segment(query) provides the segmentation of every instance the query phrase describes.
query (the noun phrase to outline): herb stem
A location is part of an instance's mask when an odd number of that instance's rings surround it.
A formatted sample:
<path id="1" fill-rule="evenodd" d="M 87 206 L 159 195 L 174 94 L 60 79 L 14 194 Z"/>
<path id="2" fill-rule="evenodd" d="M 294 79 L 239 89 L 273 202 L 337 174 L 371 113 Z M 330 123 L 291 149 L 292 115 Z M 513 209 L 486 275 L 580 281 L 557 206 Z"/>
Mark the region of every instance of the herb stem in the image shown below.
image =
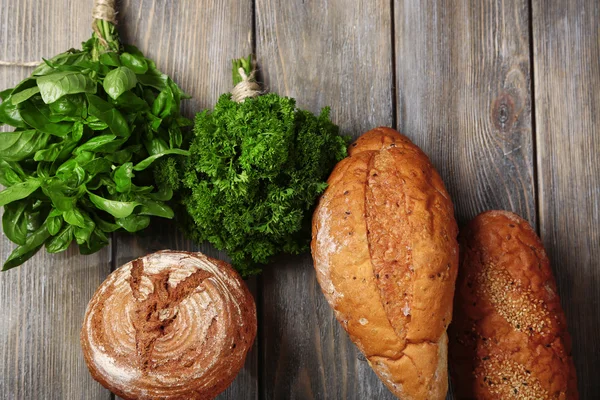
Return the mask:
<path id="1" fill-rule="evenodd" d="M 237 59 L 232 60 L 232 77 L 234 86 L 241 82 L 242 82 L 243 78 L 239 71 L 240 68 L 242 68 L 247 76 L 250 76 L 254 70 L 253 58 L 250 54 L 247 58 L 243 58 Z"/>

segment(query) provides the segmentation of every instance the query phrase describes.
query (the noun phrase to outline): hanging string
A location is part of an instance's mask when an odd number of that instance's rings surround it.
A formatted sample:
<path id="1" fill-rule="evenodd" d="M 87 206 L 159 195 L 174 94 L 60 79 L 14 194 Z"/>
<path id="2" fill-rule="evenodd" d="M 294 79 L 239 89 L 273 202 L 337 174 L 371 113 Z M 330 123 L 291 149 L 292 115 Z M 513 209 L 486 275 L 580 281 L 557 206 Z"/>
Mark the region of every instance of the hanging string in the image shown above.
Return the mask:
<path id="1" fill-rule="evenodd" d="M 101 20 L 107 21 L 115 25 L 117 24 L 115 5 L 115 0 L 94 0 L 94 6 L 92 12 L 93 19 L 92 28 L 96 34 L 99 40 L 103 46 L 107 46 L 106 40 L 103 36 L 98 26 L 98 21 Z"/>
<path id="2" fill-rule="evenodd" d="M 8 66 L 29 67 L 36 67 L 42 63 L 42 61 L 22 62 L 24 61 L 4 61 L 0 60 L 0 66 Z"/>
<path id="3" fill-rule="evenodd" d="M 238 71 L 241 77 L 242 77 L 242 81 L 235 86 L 231 92 L 232 100 L 236 102 L 241 102 L 247 98 L 251 98 L 259 96 L 261 92 L 259 84 L 254 80 L 255 70 L 253 70 L 249 76 L 245 73 L 244 69 L 240 67 Z"/>

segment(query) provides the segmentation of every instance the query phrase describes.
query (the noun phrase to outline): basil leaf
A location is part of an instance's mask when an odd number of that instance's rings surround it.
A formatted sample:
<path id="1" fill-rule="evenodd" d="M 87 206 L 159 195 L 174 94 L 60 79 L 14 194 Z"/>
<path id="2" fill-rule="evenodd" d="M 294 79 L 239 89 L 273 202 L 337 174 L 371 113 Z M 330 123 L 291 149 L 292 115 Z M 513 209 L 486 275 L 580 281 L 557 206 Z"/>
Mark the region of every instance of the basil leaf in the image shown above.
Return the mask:
<path id="1" fill-rule="evenodd" d="M 95 149 L 95 152 L 109 153 L 109 154 L 114 152 L 120 148 L 126 141 L 127 143 L 128 138 L 120 138 L 106 143 L 99 146 Z"/>
<path id="2" fill-rule="evenodd" d="M 139 215 L 148 215 L 171 219 L 174 217 L 174 212 L 169 206 L 162 202 L 149 200 L 145 200 L 141 202 L 142 206 L 139 210 Z"/>
<path id="3" fill-rule="evenodd" d="M 111 154 L 106 154 L 104 157 L 116 164 L 123 164 L 131 160 L 132 155 L 141 151 L 143 146 L 139 145 L 134 145 L 115 152 Z"/>
<path id="4" fill-rule="evenodd" d="M 27 231 L 27 218 L 26 211 L 28 204 L 25 200 L 19 202 L 15 202 L 8 204 L 4 207 L 4 213 L 2 219 L 3 232 L 11 241 L 19 245 L 24 245 L 26 241 Z"/>
<path id="5" fill-rule="evenodd" d="M 22 264 L 33 256 L 50 236 L 50 235 L 45 224 L 37 230 L 27 237 L 25 244 L 17 247 L 10 255 L 4 264 L 2 270 L 5 271 Z"/>
<path id="6" fill-rule="evenodd" d="M 131 134 L 129 126 L 121 113 L 109 103 L 94 95 L 88 94 L 87 97 L 89 104 L 89 113 L 107 124 L 114 135 L 127 137 Z"/>
<path id="7" fill-rule="evenodd" d="M 89 242 L 90 237 L 95 228 L 95 223 L 87 216 L 85 216 L 84 223 L 84 227 L 74 227 L 74 234 L 76 241 L 79 245 Z"/>
<path id="8" fill-rule="evenodd" d="M 130 69 L 126 67 L 118 67 L 108 73 L 103 82 L 103 86 L 105 91 L 111 98 L 116 99 L 123 93 L 134 88 L 137 83 L 137 79 L 135 73 Z"/>
<path id="9" fill-rule="evenodd" d="M 42 190 L 45 195 L 50 198 L 53 206 L 60 211 L 65 212 L 73 209 L 78 197 L 73 191 L 68 188 L 64 182 L 57 178 L 52 178 L 46 180 L 42 186 Z"/>
<path id="10" fill-rule="evenodd" d="M 98 119 L 97 117 L 93 116 L 88 116 L 88 117 L 85 122 L 90 129 L 97 131 L 105 130 L 109 128 L 108 124 Z"/>
<path id="11" fill-rule="evenodd" d="M 148 124 L 147 124 L 150 130 L 154 132 L 157 132 L 159 128 L 162 123 L 162 119 L 156 116 L 151 113 L 146 113 L 146 117 L 148 120 Z"/>
<path id="12" fill-rule="evenodd" d="M 46 221 L 49 233 L 54 236 L 55 235 L 59 232 L 62 226 L 63 221 L 63 217 L 59 215 L 55 216 L 51 216 L 49 215 Z"/>
<path id="13" fill-rule="evenodd" d="M 85 178 L 85 172 L 78 163 L 78 159 L 71 159 L 61 165 L 56 171 L 56 175 L 59 179 L 73 187 L 78 187 L 84 182 Z"/>
<path id="14" fill-rule="evenodd" d="M 86 227 L 84 217 L 82 213 L 78 210 L 74 208 L 72 209 L 64 212 L 63 215 L 65 222 L 78 227 L 84 228 Z"/>
<path id="15" fill-rule="evenodd" d="M 13 90 L 13 88 L 9 88 L 2 91 L 0 91 L 0 100 L 5 101 L 8 99 Z"/>
<path id="16" fill-rule="evenodd" d="M 154 190 L 154 186 L 138 186 L 134 184 L 132 184 L 131 191 L 131 193 L 135 193 L 139 195 L 145 194 L 149 194 Z"/>
<path id="17" fill-rule="evenodd" d="M 27 126 L 22 117 L 20 111 L 16 105 L 8 98 L 0 104 L 0 123 L 8 125 L 19 128 L 26 128 Z"/>
<path id="18" fill-rule="evenodd" d="M 127 162 L 119 167 L 115 170 L 113 178 L 116 184 L 116 190 L 121 193 L 129 193 L 131 189 L 132 185 L 131 179 L 134 177 L 133 170 L 133 165 L 131 162 Z"/>
<path id="19" fill-rule="evenodd" d="M 127 91 L 122 94 L 114 101 L 121 109 L 131 112 L 145 111 L 149 109 L 149 106 L 147 102 L 130 91 Z"/>
<path id="20" fill-rule="evenodd" d="M 51 59 L 49 60 L 43 59 L 44 62 L 39 65 L 32 73 L 33 76 L 39 76 L 51 74 L 55 73 L 58 67 L 63 66 L 68 66 L 81 63 L 84 61 L 89 59 L 89 56 L 85 53 L 81 51 L 77 51 L 69 50 L 69 51 L 59 54 Z"/>
<path id="21" fill-rule="evenodd" d="M 160 91 L 164 90 L 167 86 L 167 76 L 163 74 L 157 75 L 153 74 L 152 75 L 150 69 L 147 73 L 139 75 L 137 77 L 138 82 L 145 86 L 152 87 Z"/>
<path id="22" fill-rule="evenodd" d="M 66 225 L 60 232 L 46 243 L 46 251 L 49 253 L 56 253 L 61 252 L 67 250 L 69 246 L 73 239 L 73 233 L 74 229 L 72 225 Z"/>
<path id="23" fill-rule="evenodd" d="M 47 107 L 40 108 L 35 104 L 28 101 L 21 104 L 19 108 L 20 115 L 26 124 L 42 132 L 61 137 L 65 137 L 73 129 L 73 123 L 60 122 L 56 123 L 49 120 L 49 111 Z"/>
<path id="24" fill-rule="evenodd" d="M 63 96 L 68 94 L 83 93 L 96 93 L 96 84 L 88 75 L 75 71 L 62 71 L 38 77 L 37 82 L 44 103 L 49 104 L 59 99 Z"/>
<path id="25" fill-rule="evenodd" d="M 56 160 L 62 149 L 65 145 L 64 141 L 63 142 L 56 143 L 49 145 L 46 149 L 38 150 L 34 155 L 34 161 L 47 161 L 51 162 Z"/>
<path id="26" fill-rule="evenodd" d="M 43 210 L 38 209 L 32 206 L 31 209 L 27 214 L 27 229 L 28 233 L 34 232 L 41 226 L 44 221 L 45 217 L 42 212 Z"/>
<path id="27" fill-rule="evenodd" d="M 170 150 L 169 149 L 168 145 L 164 139 L 157 137 L 155 137 L 150 140 L 145 140 L 144 143 L 146 147 L 149 154 L 150 155 L 154 155 L 162 153 L 168 150 Z"/>
<path id="28" fill-rule="evenodd" d="M 170 149 L 158 154 L 155 154 L 145 159 L 139 163 L 135 165 L 133 169 L 136 171 L 140 171 L 145 169 L 153 163 L 157 159 L 166 155 L 173 154 L 177 154 L 187 156 L 189 156 L 189 151 L 178 149 Z"/>
<path id="29" fill-rule="evenodd" d="M 158 201 L 168 201 L 172 199 L 173 195 L 173 191 L 171 188 L 167 187 L 161 187 L 159 191 L 154 193 L 150 193 L 149 196 L 151 198 Z"/>
<path id="30" fill-rule="evenodd" d="M 39 150 L 45 148 L 48 142 L 50 135 L 45 133 L 39 132 L 35 130 L 24 130 L 26 131 L 0 132 L 0 157 L 7 161 L 20 161 L 26 158 L 28 158 Z"/>
<path id="31" fill-rule="evenodd" d="M 92 138 L 88 141 L 75 149 L 73 153 L 78 154 L 83 151 L 94 151 L 101 146 L 111 142 L 117 137 L 114 135 L 101 135 Z"/>
<path id="32" fill-rule="evenodd" d="M 79 121 L 78 121 L 74 123 L 72 132 L 71 133 L 72 138 L 75 143 L 78 143 L 81 138 L 83 137 L 84 127 L 83 123 Z"/>
<path id="33" fill-rule="evenodd" d="M 14 94 L 14 92 L 11 96 L 11 102 L 15 105 L 19 104 L 40 92 L 40 90 L 38 86 L 34 86 L 34 87 L 29 88 L 19 92 L 20 93 Z"/>
<path id="34" fill-rule="evenodd" d="M 119 225 L 105 221 L 96 216 L 95 216 L 94 220 L 96 224 L 96 226 L 104 232 L 110 233 L 115 231 L 119 229 L 120 227 Z"/>
<path id="35" fill-rule="evenodd" d="M 0 158 L 0 184 L 7 187 L 23 182 L 25 178 L 25 174 L 18 164 L 13 162 L 8 162 Z"/>
<path id="36" fill-rule="evenodd" d="M 143 57 L 143 54 L 136 46 L 132 45 L 125 44 L 123 47 L 124 47 L 125 52 L 130 53 L 130 54 Z"/>
<path id="37" fill-rule="evenodd" d="M 176 126 L 173 126 L 168 129 L 169 137 L 169 144 L 170 148 L 179 148 L 181 145 L 183 140 L 183 136 L 180 128 Z"/>
<path id="38" fill-rule="evenodd" d="M 172 108 L 176 106 L 174 97 L 171 88 L 168 86 L 159 93 L 159 94 L 153 104 L 152 109 L 152 114 L 158 117 L 163 118 L 171 114 Z"/>
<path id="39" fill-rule="evenodd" d="M 104 233 L 100 229 L 95 229 L 89 238 L 86 242 L 79 245 L 79 251 L 81 255 L 87 255 L 92 254 L 98 251 L 104 247 L 108 244 L 108 239 Z"/>
<path id="40" fill-rule="evenodd" d="M 147 216 L 131 215 L 125 218 L 117 218 L 116 223 L 127 231 L 133 233 L 144 229 L 149 226 L 151 218 Z"/>
<path id="41" fill-rule="evenodd" d="M 100 55 L 99 60 L 103 65 L 114 67 L 118 67 L 121 66 L 121 62 L 119 56 L 116 52 L 105 52 Z"/>
<path id="42" fill-rule="evenodd" d="M 82 167 L 87 173 L 91 175 L 95 175 L 103 173 L 107 173 L 111 172 L 112 163 L 105 158 L 96 158 L 82 165 Z"/>
<path id="43" fill-rule="evenodd" d="M 88 192 L 89 197 L 92 202 L 97 207 L 102 210 L 107 212 L 116 218 L 123 218 L 127 217 L 132 214 L 135 207 L 140 204 L 136 202 L 128 202 L 111 200 L 103 198 L 92 193 Z"/>
<path id="44" fill-rule="evenodd" d="M 148 65 L 145 59 L 142 55 L 136 55 L 129 53 L 125 52 L 120 55 L 120 60 L 122 64 L 132 70 L 136 74 L 142 74 L 146 73 L 148 69 Z"/>
<path id="45" fill-rule="evenodd" d="M 40 186 L 40 181 L 37 179 L 30 179 L 24 182 L 15 184 L 11 186 L 0 192 L 0 206 L 4 206 L 14 201 L 22 199 L 28 196 L 32 193 L 36 191 Z"/>
<path id="46" fill-rule="evenodd" d="M 57 115 L 66 116 L 76 118 L 82 118 L 85 116 L 84 109 L 84 97 L 80 94 L 70 95 L 64 96 L 52 103 L 48 105 L 52 114 Z"/>

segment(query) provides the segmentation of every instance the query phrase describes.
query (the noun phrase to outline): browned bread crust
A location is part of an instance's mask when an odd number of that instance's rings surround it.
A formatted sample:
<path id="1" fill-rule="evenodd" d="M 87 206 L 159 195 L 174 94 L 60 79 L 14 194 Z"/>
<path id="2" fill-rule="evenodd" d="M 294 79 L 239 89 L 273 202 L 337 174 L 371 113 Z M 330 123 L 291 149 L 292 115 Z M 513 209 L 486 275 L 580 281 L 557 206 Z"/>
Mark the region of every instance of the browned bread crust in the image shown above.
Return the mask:
<path id="1" fill-rule="evenodd" d="M 503 211 L 488 211 L 477 216 L 460 235 L 461 257 L 455 302 L 454 320 L 450 328 L 450 360 L 453 383 L 458 399 L 578 399 L 575 370 L 571 356 L 571 343 L 553 275 L 541 241 L 527 222 L 515 214 Z"/>
<path id="2" fill-rule="evenodd" d="M 212 399 L 229 386 L 243 365 L 246 355 L 253 343 L 257 328 L 255 303 L 246 285 L 229 264 L 197 253 L 162 251 L 132 261 L 115 270 L 96 291 L 88 306 L 80 336 L 84 357 L 92 376 L 109 390 L 125 399 Z"/>
<path id="3" fill-rule="evenodd" d="M 453 214 L 453 206 L 442 181 L 425 154 L 406 137 L 389 128 L 377 128 L 364 134 L 350 148 L 348 157 L 337 164 L 328 181 L 329 187 L 321 198 L 313 218 L 312 252 L 318 280 L 325 296 L 334 310 L 338 319 L 380 378 L 395 395 L 403 399 L 443 399 L 447 391 L 447 340 L 446 329 L 451 319 L 453 294 L 458 262 L 457 228 Z"/>

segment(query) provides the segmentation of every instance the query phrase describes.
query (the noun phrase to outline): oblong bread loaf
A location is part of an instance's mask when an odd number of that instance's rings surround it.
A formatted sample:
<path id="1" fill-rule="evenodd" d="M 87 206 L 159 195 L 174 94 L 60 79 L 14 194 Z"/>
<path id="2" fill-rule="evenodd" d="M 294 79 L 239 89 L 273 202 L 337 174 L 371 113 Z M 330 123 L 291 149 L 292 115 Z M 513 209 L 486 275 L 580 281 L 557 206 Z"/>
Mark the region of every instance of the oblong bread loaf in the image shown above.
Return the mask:
<path id="1" fill-rule="evenodd" d="M 473 219 L 460 235 L 461 257 L 456 291 L 454 321 L 449 329 L 451 374 L 458 399 L 578 399 L 575 371 L 571 355 L 571 344 L 552 271 L 541 241 L 528 223 L 517 215 L 506 211 L 487 211 Z"/>
<path id="2" fill-rule="evenodd" d="M 453 205 L 441 179 L 425 154 L 405 136 L 390 128 L 377 128 L 366 133 L 350 146 L 348 157 L 337 164 L 328 181 L 329 185 L 319 202 L 313 218 L 312 252 L 318 281 L 337 318 L 383 382 L 400 399 L 443 399 L 447 391 L 447 340 L 446 329 L 451 320 L 453 295 L 458 261 L 457 228 L 453 213 Z"/>

